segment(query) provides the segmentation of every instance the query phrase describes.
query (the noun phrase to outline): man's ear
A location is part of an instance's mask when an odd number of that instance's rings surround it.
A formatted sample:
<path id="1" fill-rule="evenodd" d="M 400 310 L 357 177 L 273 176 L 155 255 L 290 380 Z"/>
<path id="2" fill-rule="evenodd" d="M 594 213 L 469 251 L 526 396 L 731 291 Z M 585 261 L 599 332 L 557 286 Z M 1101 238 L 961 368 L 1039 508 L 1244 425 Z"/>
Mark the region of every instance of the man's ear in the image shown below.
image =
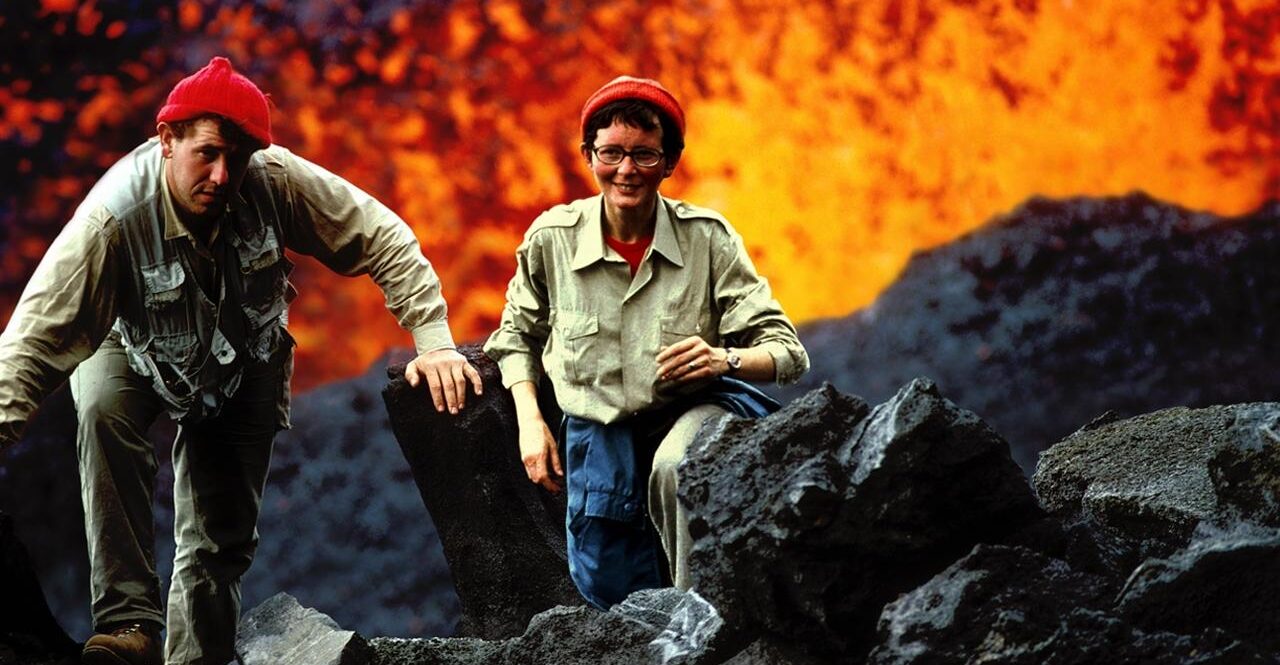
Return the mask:
<path id="1" fill-rule="evenodd" d="M 586 143 L 580 143 L 580 152 L 586 161 L 588 166 L 590 167 L 592 162 L 592 157 L 591 152 Z"/>
<path id="2" fill-rule="evenodd" d="M 173 149 L 173 143 L 176 137 L 171 126 L 165 122 L 159 122 L 156 129 L 162 146 L 162 150 L 164 157 L 168 158 L 172 157 Z"/>

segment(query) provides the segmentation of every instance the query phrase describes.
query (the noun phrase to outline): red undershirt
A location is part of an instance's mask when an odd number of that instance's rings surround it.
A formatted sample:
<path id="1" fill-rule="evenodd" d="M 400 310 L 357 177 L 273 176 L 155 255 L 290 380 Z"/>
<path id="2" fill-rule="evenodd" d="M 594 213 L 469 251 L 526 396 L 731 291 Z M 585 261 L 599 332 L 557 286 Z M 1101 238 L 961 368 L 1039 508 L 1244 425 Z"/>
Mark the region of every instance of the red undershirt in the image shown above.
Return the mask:
<path id="1" fill-rule="evenodd" d="M 646 251 L 650 245 L 653 239 L 653 235 L 642 237 L 634 243 L 627 243 L 606 235 L 605 239 L 608 245 L 620 254 L 628 263 L 630 267 L 631 275 L 634 276 L 637 271 Z"/>

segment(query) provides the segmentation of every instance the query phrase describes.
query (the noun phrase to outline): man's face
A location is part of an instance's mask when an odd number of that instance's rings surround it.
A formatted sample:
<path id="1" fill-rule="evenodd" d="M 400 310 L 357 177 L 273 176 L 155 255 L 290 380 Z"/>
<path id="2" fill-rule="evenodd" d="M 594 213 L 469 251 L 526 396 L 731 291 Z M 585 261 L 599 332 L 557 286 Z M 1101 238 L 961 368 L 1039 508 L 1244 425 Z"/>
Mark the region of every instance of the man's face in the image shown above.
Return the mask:
<path id="1" fill-rule="evenodd" d="M 166 182 L 179 213 L 186 221 L 210 222 L 222 215 L 231 196 L 238 191 L 246 172 L 249 159 L 257 146 L 238 145 L 223 137 L 219 122 L 210 118 L 200 118 L 188 129 L 185 136 L 179 138 L 167 123 L 160 123 L 158 127 L 160 139 L 167 157 Z"/>

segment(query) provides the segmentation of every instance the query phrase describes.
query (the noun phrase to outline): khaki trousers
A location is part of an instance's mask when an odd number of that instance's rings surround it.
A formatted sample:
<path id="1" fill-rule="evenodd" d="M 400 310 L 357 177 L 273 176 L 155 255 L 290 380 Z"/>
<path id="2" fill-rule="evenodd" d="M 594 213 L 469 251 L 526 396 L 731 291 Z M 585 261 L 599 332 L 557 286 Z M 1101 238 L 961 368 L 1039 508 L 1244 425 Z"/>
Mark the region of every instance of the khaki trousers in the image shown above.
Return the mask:
<path id="1" fill-rule="evenodd" d="M 654 455 L 652 470 L 649 477 L 648 492 L 649 514 L 657 530 L 666 553 L 673 585 L 680 590 L 688 590 L 691 585 L 688 566 L 688 555 L 692 545 L 686 512 L 677 499 L 678 478 L 677 467 L 702 424 L 710 418 L 728 413 L 724 408 L 711 404 L 702 404 L 691 409 L 680 416 L 662 440 Z"/>
<path id="2" fill-rule="evenodd" d="M 95 628 L 100 631 L 121 623 L 143 622 L 167 627 L 166 660 L 169 664 L 224 664 L 235 659 L 234 644 L 240 609 L 240 579 L 250 566 L 258 541 L 256 526 L 274 435 L 278 428 L 281 398 L 291 366 L 292 349 L 286 347 L 270 362 L 247 367 L 241 385 L 216 417 L 191 425 L 181 424 L 173 448 L 176 553 L 165 619 L 155 567 L 152 504 L 158 462 L 146 431 L 165 408 L 147 380 L 132 371 L 118 339 L 110 335 L 96 353 L 78 367 L 69 380 L 79 419 L 77 442 L 91 573 L 91 606 Z"/>

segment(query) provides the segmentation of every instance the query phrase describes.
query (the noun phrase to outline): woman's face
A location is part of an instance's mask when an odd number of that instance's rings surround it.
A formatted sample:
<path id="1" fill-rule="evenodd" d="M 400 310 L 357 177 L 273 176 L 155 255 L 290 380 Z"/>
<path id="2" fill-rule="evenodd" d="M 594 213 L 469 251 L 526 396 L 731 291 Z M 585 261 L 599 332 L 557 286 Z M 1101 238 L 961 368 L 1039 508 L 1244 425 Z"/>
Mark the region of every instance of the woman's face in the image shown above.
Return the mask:
<path id="1" fill-rule="evenodd" d="M 659 183 L 672 173 L 669 160 L 665 158 L 653 167 L 641 167 L 636 165 L 632 157 L 625 157 L 619 164 L 607 165 L 600 161 L 593 152 L 588 151 L 586 155 L 596 182 L 604 197 L 607 212 L 614 219 L 637 214 L 647 214 L 655 205 Z M 662 129 L 645 130 L 627 125 L 616 120 L 613 124 L 597 132 L 594 147 L 617 146 L 627 151 L 644 148 L 662 152 Z"/>

